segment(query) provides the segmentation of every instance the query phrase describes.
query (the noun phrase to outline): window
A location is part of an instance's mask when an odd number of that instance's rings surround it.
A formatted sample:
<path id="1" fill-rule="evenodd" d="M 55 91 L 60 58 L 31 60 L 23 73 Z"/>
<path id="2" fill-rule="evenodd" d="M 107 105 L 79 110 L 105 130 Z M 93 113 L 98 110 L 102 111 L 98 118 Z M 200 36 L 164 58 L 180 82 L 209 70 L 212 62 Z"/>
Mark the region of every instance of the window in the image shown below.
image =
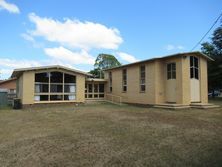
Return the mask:
<path id="1" fill-rule="evenodd" d="M 112 92 L 112 72 L 109 72 L 109 91 Z"/>
<path id="2" fill-rule="evenodd" d="M 141 92 L 145 92 L 146 88 L 145 81 L 145 66 L 141 66 L 140 69 L 140 90 Z"/>
<path id="3" fill-rule="evenodd" d="M 191 56 L 190 57 L 190 78 L 200 79 L 199 78 L 199 59 L 197 57 Z"/>
<path id="4" fill-rule="evenodd" d="M 176 63 L 170 63 L 168 64 L 167 65 L 167 77 L 168 81 L 170 79 L 176 79 Z"/>
<path id="5" fill-rule="evenodd" d="M 122 91 L 125 92 L 127 91 L 127 71 L 128 70 L 124 69 L 122 71 Z"/>
<path id="6" fill-rule="evenodd" d="M 91 82 L 93 83 L 86 83 L 85 90 L 85 98 L 90 99 L 97 99 L 106 97 L 104 95 L 104 84 L 102 83 L 97 83 Z"/>
<path id="7" fill-rule="evenodd" d="M 37 73 L 35 75 L 35 95 L 34 100 L 37 101 L 56 101 L 71 100 L 75 100 L 76 98 L 76 76 L 71 75 L 56 71 L 51 71 L 53 72 Z"/>

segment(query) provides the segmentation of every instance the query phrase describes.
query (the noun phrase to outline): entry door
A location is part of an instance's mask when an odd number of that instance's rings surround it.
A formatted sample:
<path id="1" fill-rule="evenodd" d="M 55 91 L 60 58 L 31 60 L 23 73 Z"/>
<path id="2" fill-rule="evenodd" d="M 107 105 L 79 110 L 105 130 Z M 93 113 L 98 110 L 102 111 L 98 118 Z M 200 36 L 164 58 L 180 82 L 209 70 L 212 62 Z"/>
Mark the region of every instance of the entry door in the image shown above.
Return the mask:
<path id="1" fill-rule="evenodd" d="M 190 88 L 191 102 L 200 102 L 200 89 L 199 72 L 199 60 L 198 58 L 194 56 L 190 56 Z"/>
<path id="2" fill-rule="evenodd" d="M 177 89 L 176 82 L 176 63 L 170 63 L 168 64 L 167 65 L 167 76 L 166 80 L 167 78 L 166 83 L 166 101 L 172 103 L 176 103 L 176 94 L 177 90 L 175 89 Z"/>

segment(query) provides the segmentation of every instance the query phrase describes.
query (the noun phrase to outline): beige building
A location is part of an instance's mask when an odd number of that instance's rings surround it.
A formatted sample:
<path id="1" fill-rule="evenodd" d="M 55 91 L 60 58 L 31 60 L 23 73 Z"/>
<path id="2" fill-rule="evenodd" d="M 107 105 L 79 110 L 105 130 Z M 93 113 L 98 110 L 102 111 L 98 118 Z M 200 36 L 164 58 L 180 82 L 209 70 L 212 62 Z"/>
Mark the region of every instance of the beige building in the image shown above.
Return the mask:
<path id="1" fill-rule="evenodd" d="M 87 100 L 108 100 L 118 98 L 123 102 L 128 103 L 146 104 L 155 105 L 178 105 L 189 106 L 194 103 L 203 104 L 208 104 L 207 73 L 207 61 L 212 59 L 199 52 L 190 52 L 188 53 L 184 53 L 176 54 L 159 58 L 155 58 L 121 66 L 105 70 L 105 79 L 93 79 L 90 74 L 80 71 L 60 66 L 54 66 L 33 68 L 15 69 L 11 77 L 17 77 L 17 95 L 21 100 L 23 105 L 30 104 L 43 103 L 84 102 Z"/>

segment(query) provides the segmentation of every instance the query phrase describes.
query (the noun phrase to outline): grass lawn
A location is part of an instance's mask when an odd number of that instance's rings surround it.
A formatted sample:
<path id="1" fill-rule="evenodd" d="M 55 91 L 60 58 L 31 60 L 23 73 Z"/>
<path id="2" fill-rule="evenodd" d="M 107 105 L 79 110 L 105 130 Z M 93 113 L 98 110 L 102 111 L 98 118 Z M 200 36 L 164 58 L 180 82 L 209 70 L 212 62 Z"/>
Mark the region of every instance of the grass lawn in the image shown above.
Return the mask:
<path id="1" fill-rule="evenodd" d="M 49 106 L 15 111 L 7 108 L 0 110 L 0 166 L 26 166 L 30 167 L 37 166 L 124 166 L 128 167 L 143 166 L 158 166 L 171 167 L 176 166 L 180 167 L 187 166 L 208 166 L 206 167 L 222 166 L 222 108 L 211 109 L 207 110 L 192 109 L 180 110 L 172 110 L 148 108 L 125 105 L 121 106 L 104 103 L 102 104 L 89 104 L 76 107 L 71 105 L 55 106 Z"/>

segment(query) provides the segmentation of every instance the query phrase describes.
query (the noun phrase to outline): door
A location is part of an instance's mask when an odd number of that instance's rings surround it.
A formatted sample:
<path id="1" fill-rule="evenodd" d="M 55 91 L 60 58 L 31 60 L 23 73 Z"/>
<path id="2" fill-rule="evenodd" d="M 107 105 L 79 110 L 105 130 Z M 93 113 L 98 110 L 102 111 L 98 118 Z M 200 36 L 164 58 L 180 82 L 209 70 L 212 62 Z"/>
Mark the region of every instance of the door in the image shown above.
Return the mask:
<path id="1" fill-rule="evenodd" d="M 166 83 L 166 101 L 172 103 L 176 103 L 176 92 L 177 92 L 176 88 L 177 90 L 176 85 L 176 63 L 174 62 L 175 63 L 171 63 L 167 64 L 167 76 L 166 80 L 167 78 Z"/>
<path id="2" fill-rule="evenodd" d="M 200 102 L 200 89 L 199 72 L 199 60 L 198 58 L 194 56 L 190 56 L 190 90 L 191 102 Z"/>

